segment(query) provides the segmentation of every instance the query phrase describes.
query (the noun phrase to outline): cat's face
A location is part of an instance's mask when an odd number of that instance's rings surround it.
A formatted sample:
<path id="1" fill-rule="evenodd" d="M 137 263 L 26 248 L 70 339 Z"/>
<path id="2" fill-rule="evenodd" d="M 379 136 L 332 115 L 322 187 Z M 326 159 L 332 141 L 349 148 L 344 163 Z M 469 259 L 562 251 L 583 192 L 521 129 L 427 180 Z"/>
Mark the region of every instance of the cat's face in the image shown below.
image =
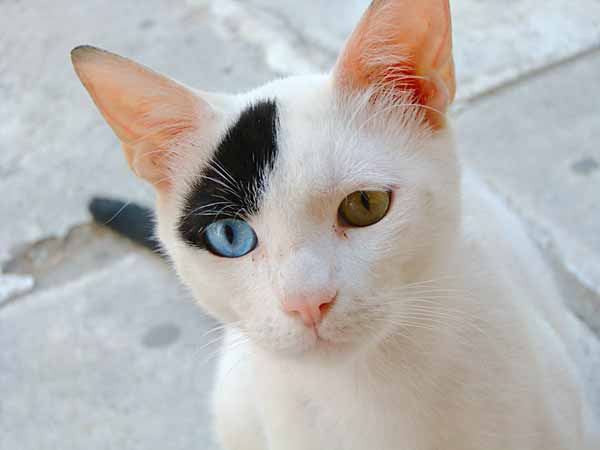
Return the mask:
<path id="1" fill-rule="evenodd" d="M 377 117 L 379 108 L 361 111 L 361 100 L 338 98 L 330 76 L 281 80 L 232 101 L 223 124 L 200 154 L 210 153 L 209 162 L 191 163 L 196 168 L 175 186 L 177 202 L 168 201 L 159 211 L 159 234 L 181 275 L 201 304 L 222 320 L 235 324 L 261 346 L 281 352 L 298 353 L 320 345 L 328 348 L 360 346 L 388 332 L 403 303 L 397 291 L 429 269 L 433 252 L 439 252 L 442 238 L 453 225 L 456 197 L 454 154 L 446 132 L 433 134 L 414 118 L 414 107 L 390 116 Z M 256 248 L 241 257 L 224 257 L 207 250 L 202 228 L 219 218 L 243 219 L 255 232 L 257 240 Z M 356 191 L 390 193 L 390 206 L 381 220 L 369 226 L 351 226 L 338 212 L 345 198 Z M 300 297 L 309 301 L 335 299 L 317 325 L 307 327 L 299 314 L 286 311 L 287 304 Z M 243 239 L 244 231 L 235 229 L 233 239 Z"/>
<path id="2" fill-rule="evenodd" d="M 431 110 L 444 111 L 454 92 L 448 37 L 437 40 L 433 59 L 426 35 L 414 45 L 413 61 L 424 52 L 422 67 L 412 68 L 406 55 L 396 54 L 405 44 L 407 31 L 424 31 L 412 21 L 400 35 L 395 27 L 381 26 L 402 0 L 375 1 L 348 43 L 334 71 L 328 75 L 279 80 L 242 96 L 200 94 L 152 73 L 132 74 L 130 62 L 97 50 L 85 49 L 73 57 L 80 77 L 122 142 L 132 168 L 158 188 L 158 234 L 182 278 L 208 312 L 237 328 L 260 347 L 281 354 L 343 354 L 376 342 L 399 327 L 404 301 L 410 298 L 410 284 L 425 278 L 444 255 L 457 225 L 458 176 L 451 138 L 443 119 Z M 430 6 L 411 6 L 416 16 L 439 14 L 449 28 L 447 10 L 434 13 Z M 385 49 L 393 37 L 405 40 Z M 431 77 L 424 82 L 418 75 L 423 69 Z M 138 98 L 123 102 L 123 91 Z M 98 85 L 108 93 L 100 96 Z M 445 4 L 442 0 L 423 2 Z"/>

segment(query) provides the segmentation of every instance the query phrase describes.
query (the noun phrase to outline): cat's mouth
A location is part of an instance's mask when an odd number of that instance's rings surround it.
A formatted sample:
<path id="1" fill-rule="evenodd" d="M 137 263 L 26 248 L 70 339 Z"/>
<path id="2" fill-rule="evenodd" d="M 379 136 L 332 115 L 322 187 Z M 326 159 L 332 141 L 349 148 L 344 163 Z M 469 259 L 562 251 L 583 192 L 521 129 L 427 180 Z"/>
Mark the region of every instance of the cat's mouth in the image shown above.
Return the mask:
<path id="1" fill-rule="evenodd" d="M 288 341 L 287 345 L 279 346 L 275 348 L 268 345 L 269 348 L 277 354 L 285 358 L 299 359 L 303 360 L 306 358 L 311 359 L 314 357 L 320 358 L 324 356 L 329 357 L 337 355 L 345 354 L 345 350 L 349 349 L 349 344 L 345 342 L 339 342 L 322 332 L 318 325 L 305 330 L 302 337 L 297 335 L 297 340 Z"/>
<path id="2" fill-rule="evenodd" d="M 308 353 L 313 353 L 332 356 L 335 355 L 342 355 L 356 346 L 348 342 L 333 339 L 321 331 L 318 326 L 312 328 L 313 339 L 311 345 L 306 349 Z"/>
<path id="3" fill-rule="evenodd" d="M 335 342 L 332 341 L 322 336 L 323 335 L 319 333 L 319 329 L 318 326 L 314 326 L 312 330 L 314 334 L 315 338 L 315 342 L 314 345 L 323 348 L 332 347 L 336 345 Z"/>

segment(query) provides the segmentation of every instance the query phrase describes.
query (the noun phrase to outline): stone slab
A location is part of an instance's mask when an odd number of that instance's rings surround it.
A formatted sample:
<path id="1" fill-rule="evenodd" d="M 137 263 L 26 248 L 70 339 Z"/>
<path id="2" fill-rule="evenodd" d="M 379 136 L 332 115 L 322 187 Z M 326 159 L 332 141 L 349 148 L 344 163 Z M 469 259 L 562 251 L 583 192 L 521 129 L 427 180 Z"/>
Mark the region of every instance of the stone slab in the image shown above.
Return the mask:
<path id="1" fill-rule="evenodd" d="M 209 450 L 213 448 L 207 407 L 213 371 L 211 355 L 216 349 L 215 345 L 204 346 L 216 337 L 206 332 L 216 325 L 194 305 L 165 262 L 157 257 L 141 251 L 130 253 L 106 268 L 87 273 L 79 279 L 31 294 L 0 308 L 0 448 L 7 450 L 124 450 Z"/>
<path id="2" fill-rule="evenodd" d="M 551 70 L 477 101 L 467 107 L 456 119 L 457 138 L 465 161 L 470 165 L 529 222 L 532 233 L 556 263 L 588 290 L 587 301 L 565 285 L 565 296 L 596 329 L 600 330 L 600 270 L 600 104 L 600 50 L 571 63 Z"/>

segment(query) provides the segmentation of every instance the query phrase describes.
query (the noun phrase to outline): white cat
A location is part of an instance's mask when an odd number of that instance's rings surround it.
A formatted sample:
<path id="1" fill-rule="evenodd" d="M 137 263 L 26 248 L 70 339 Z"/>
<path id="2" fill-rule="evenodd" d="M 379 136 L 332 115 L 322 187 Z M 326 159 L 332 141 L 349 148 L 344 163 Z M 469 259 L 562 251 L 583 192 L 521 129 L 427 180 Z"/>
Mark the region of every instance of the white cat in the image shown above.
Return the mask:
<path id="1" fill-rule="evenodd" d="M 121 57 L 90 47 L 78 47 L 71 55 L 78 75 L 120 140 L 133 171 L 155 185 L 158 201 L 158 234 L 178 273 L 204 308 L 227 325 L 214 399 L 216 429 L 225 450 L 591 450 L 600 448 L 593 417 L 574 358 L 579 327 L 562 304 L 547 267 L 518 222 L 472 175 L 461 173 L 445 114 L 455 90 L 448 0 L 375 0 L 366 12 L 330 74 L 282 79 L 240 96 L 213 94 L 192 90 Z"/>

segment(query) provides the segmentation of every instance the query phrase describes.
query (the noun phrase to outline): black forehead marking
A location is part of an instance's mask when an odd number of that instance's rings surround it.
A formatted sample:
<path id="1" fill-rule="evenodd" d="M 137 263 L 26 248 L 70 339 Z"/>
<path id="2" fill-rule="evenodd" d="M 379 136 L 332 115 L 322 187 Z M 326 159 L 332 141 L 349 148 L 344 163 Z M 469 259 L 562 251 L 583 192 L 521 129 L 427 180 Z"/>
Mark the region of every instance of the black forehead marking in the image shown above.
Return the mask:
<path id="1" fill-rule="evenodd" d="M 186 198 L 179 224 L 179 233 L 185 242 L 200 248 L 206 248 L 202 234 L 202 230 L 213 221 L 224 218 L 240 218 L 245 219 L 257 212 L 267 173 L 272 169 L 278 152 L 277 141 L 278 119 L 277 105 L 274 100 L 266 100 L 252 104 L 245 109 L 224 136 L 210 162 L 199 176 Z"/>

